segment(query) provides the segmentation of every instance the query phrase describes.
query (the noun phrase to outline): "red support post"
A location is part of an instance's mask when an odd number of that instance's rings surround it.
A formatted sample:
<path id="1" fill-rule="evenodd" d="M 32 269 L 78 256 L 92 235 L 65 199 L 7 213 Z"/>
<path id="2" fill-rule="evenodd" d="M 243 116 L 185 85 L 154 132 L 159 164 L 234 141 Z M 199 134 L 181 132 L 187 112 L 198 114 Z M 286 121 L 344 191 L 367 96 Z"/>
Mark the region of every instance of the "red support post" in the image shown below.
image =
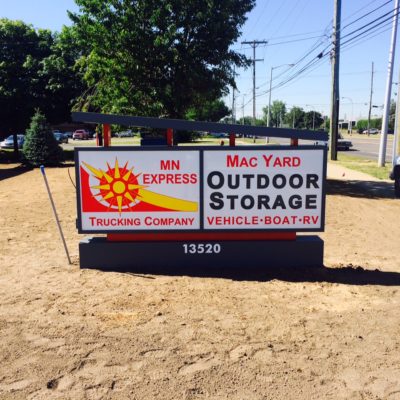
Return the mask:
<path id="1" fill-rule="evenodd" d="M 103 131 L 104 147 L 109 147 L 111 144 L 111 129 L 110 124 L 103 124 Z"/>
<path id="2" fill-rule="evenodd" d="M 234 133 L 230 133 L 229 136 L 229 146 L 235 146 L 235 135 Z"/>
<path id="3" fill-rule="evenodd" d="M 167 131 L 166 139 L 167 141 L 167 145 L 171 147 L 173 146 L 173 130 L 172 128 L 168 128 Z"/>

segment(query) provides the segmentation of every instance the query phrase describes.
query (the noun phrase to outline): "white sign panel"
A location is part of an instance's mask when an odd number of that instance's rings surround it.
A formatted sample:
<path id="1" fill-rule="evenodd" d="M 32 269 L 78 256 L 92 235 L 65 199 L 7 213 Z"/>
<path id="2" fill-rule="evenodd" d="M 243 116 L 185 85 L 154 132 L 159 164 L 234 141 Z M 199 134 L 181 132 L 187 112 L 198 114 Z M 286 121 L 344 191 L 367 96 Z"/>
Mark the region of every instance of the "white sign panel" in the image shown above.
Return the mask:
<path id="1" fill-rule="evenodd" d="M 203 187 L 203 204 L 204 210 L 203 221 L 205 230 L 320 230 L 323 226 L 324 195 L 323 191 L 324 173 L 324 149 L 305 150 L 297 149 L 267 150 L 224 150 L 220 151 L 204 150 Z"/>
<path id="2" fill-rule="evenodd" d="M 132 231 L 199 230 L 200 226 L 200 151 L 151 151 L 141 150 L 135 151 L 113 150 L 101 151 L 82 149 L 78 150 L 78 179 L 79 197 L 78 206 L 80 215 L 79 222 L 81 231 L 90 232 L 111 231 L 115 232 Z"/>

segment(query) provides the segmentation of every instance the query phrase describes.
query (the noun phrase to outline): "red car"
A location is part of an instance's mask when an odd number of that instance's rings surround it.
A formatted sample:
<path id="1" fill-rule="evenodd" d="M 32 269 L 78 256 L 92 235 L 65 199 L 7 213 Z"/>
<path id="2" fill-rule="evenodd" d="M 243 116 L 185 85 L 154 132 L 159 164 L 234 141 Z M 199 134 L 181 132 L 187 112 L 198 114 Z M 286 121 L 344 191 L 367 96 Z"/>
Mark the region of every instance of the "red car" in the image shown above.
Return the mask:
<path id="1" fill-rule="evenodd" d="M 74 141 L 78 139 L 81 140 L 88 140 L 90 137 L 89 132 L 85 130 L 81 129 L 77 129 L 79 130 L 75 130 L 72 137 Z"/>

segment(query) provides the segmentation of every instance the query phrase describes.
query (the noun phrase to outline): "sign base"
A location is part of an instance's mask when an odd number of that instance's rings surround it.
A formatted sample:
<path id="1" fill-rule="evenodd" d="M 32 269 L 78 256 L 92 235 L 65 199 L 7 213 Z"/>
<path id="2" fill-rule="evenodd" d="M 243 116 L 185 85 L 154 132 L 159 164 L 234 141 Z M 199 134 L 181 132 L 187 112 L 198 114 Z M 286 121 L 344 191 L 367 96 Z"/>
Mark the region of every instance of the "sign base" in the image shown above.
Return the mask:
<path id="1" fill-rule="evenodd" d="M 312 235 L 308 236 L 298 236 L 296 240 L 290 241 L 279 240 L 275 241 L 224 241 L 192 242 L 180 241 L 172 242 L 110 242 L 104 237 L 87 237 L 79 243 L 80 267 L 110 271 L 132 272 L 139 273 L 205 276 L 210 273 L 213 277 L 220 271 L 228 272 L 233 270 L 244 272 L 250 269 L 254 271 L 277 267 L 322 267 L 324 241 L 317 236 Z"/>

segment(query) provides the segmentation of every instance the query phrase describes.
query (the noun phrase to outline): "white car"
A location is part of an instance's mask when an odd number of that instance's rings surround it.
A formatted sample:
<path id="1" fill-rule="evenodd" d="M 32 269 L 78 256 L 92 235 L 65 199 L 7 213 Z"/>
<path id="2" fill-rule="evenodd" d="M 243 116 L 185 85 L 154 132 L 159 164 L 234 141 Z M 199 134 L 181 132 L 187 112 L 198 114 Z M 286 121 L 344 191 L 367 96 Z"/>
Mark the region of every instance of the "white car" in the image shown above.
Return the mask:
<path id="1" fill-rule="evenodd" d="M 368 129 L 363 131 L 362 133 L 365 134 L 378 134 L 379 132 L 379 130 L 375 128 L 370 128 L 368 131 Z"/>
<path id="2" fill-rule="evenodd" d="M 13 135 L 10 135 L 10 136 L 0 143 L 1 148 L 6 148 L 10 149 L 14 148 L 14 140 Z M 21 134 L 18 134 L 17 136 L 17 140 L 18 148 L 22 148 L 25 138 L 25 136 Z"/>

